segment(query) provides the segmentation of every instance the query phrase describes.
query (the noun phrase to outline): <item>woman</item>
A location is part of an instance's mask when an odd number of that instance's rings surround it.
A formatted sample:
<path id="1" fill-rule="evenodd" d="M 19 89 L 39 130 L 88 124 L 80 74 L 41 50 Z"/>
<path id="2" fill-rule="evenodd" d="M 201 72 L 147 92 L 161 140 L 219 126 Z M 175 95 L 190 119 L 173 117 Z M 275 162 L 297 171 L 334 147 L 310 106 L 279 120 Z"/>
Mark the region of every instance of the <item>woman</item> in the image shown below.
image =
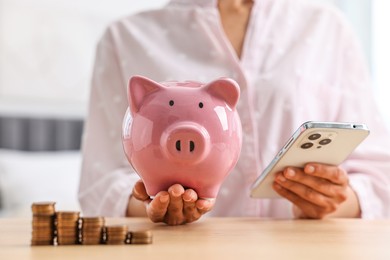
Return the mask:
<path id="1" fill-rule="evenodd" d="M 165 7 L 127 17 L 112 24 L 104 34 L 98 46 L 91 93 L 90 110 L 85 130 L 83 149 L 84 156 L 79 197 L 84 214 L 100 214 L 110 216 L 147 216 L 153 221 L 176 225 L 195 221 L 208 211 L 210 216 L 252 216 L 282 218 L 360 217 L 365 218 L 380 218 L 390 216 L 390 168 L 389 137 L 377 110 L 371 91 L 369 77 L 360 48 L 352 31 L 338 12 L 332 8 L 302 0 L 171 0 Z M 146 193 L 144 186 L 125 159 L 121 143 L 121 122 L 127 106 L 126 93 L 128 79 L 135 74 L 146 76 L 156 81 L 179 80 L 194 80 L 207 82 L 222 76 L 234 78 L 241 86 L 241 96 L 238 108 L 243 126 L 243 148 L 237 166 L 224 182 L 216 201 L 199 200 L 195 191 L 177 184 L 160 193 L 151 201 Z M 346 162 L 338 167 L 315 164 L 309 164 L 303 169 L 288 167 L 275 178 L 274 188 L 284 199 L 250 199 L 249 194 L 250 186 L 295 129 L 303 122 L 308 120 L 362 122 L 371 128 L 371 134 Z"/>

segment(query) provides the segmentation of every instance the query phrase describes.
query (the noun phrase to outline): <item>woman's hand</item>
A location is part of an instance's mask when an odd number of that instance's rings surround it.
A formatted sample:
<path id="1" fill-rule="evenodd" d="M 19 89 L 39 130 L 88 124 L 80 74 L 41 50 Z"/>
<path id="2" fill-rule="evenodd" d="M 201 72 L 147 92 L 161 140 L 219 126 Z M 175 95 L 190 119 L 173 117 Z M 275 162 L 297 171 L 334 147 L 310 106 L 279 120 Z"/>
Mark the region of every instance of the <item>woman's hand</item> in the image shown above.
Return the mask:
<path id="1" fill-rule="evenodd" d="M 304 168 L 286 167 L 283 172 L 277 173 L 273 188 L 279 194 L 290 201 L 294 204 L 294 216 L 300 218 L 311 218 L 320 219 L 331 214 L 335 216 L 346 217 L 359 217 L 360 213 L 360 207 L 356 196 L 349 184 L 348 174 L 341 167 L 319 164 L 309 163 Z"/>
<path id="2" fill-rule="evenodd" d="M 152 199 L 148 196 L 144 184 L 140 179 L 133 188 L 132 196 L 136 199 L 143 202 L 146 206 L 146 212 L 148 217 L 154 222 L 164 222 L 169 225 L 179 225 L 193 222 L 199 219 L 204 214 L 211 210 L 214 204 L 214 200 L 199 199 L 197 193 L 192 189 L 184 189 L 183 185 L 177 184 L 173 185 L 166 191 L 161 191 Z"/>

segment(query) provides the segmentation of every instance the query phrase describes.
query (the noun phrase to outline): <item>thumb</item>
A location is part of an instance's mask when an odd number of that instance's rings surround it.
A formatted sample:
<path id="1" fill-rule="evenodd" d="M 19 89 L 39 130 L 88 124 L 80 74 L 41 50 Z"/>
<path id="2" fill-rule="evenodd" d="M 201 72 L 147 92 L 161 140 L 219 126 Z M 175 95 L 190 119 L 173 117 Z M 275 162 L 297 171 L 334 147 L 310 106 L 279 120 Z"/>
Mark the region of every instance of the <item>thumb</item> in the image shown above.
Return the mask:
<path id="1" fill-rule="evenodd" d="M 137 200 L 144 201 L 150 199 L 149 195 L 147 194 L 145 186 L 142 180 L 138 180 L 134 186 L 132 193 L 133 197 L 137 199 Z"/>

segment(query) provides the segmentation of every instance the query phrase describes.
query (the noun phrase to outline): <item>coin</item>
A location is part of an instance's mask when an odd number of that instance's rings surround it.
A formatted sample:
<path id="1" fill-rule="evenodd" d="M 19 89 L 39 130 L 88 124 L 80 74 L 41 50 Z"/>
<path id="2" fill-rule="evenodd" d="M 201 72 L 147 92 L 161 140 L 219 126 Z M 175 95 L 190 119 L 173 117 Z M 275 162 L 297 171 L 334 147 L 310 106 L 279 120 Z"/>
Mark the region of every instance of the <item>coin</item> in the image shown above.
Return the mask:
<path id="1" fill-rule="evenodd" d="M 95 236 L 101 236 L 103 232 L 102 233 L 102 228 L 97 228 L 99 229 L 92 229 L 86 230 L 82 230 L 81 234 L 84 236 L 92 237 Z"/>
<path id="2" fill-rule="evenodd" d="M 83 217 L 81 218 L 81 222 L 84 228 L 85 227 L 100 227 L 104 226 L 105 222 L 105 221 L 104 217 Z"/>
<path id="3" fill-rule="evenodd" d="M 45 241 L 38 241 L 32 240 L 31 243 L 32 246 L 39 246 L 50 245 L 54 245 L 54 244 L 53 240 Z"/>
<path id="4" fill-rule="evenodd" d="M 129 232 L 130 242 L 132 244 L 151 244 L 153 240 L 153 235 L 151 230 L 146 230 L 144 231 L 137 231 Z"/>
<path id="5" fill-rule="evenodd" d="M 126 225 L 112 225 L 110 226 L 106 226 L 105 229 L 105 239 L 106 237 L 105 243 L 110 245 L 117 244 L 125 244 L 126 240 L 128 239 L 127 234 L 128 236 L 128 226 Z"/>
<path id="6" fill-rule="evenodd" d="M 58 221 L 57 219 L 57 222 L 56 227 L 59 228 L 74 228 L 79 227 L 79 222 L 77 221 Z"/>
<path id="7" fill-rule="evenodd" d="M 31 207 L 33 215 L 37 215 L 50 216 L 55 214 L 55 202 L 34 202 Z"/>
<path id="8" fill-rule="evenodd" d="M 113 225 L 105 226 L 105 218 L 100 216 L 84 217 L 80 217 L 80 212 L 76 211 L 55 211 L 55 202 L 35 202 L 31 207 L 33 215 L 32 220 L 31 246 L 50 245 L 73 245 L 77 244 L 88 245 L 94 245 L 103 244 L 112 245 L 135 244 L 151 244 L 153 241 L 153 235 L 151 230 L 137 231 L 129 231 L 127 225 Z"/>
<path id="9" fill-rule="evenodd" d="M 105 222 L 105 221 L 104 217 L 82 217 L 80 223 L 81 221 L 81 243 L 84 245 L 93 245 L 102 243 L 103 239 L 103 230 Z"/>
<path id="10" fill-rule="evenodd" d="M 152 238 L 131 238 L 130 240 L 130 244 L 152 244 L 153 240 Z"/>
<path id="11" fill-rule="evenodd" d="M 128 226 L 126 225 L 109 225 L 111 226 L 106 226 L 105 228 L 107 233 L 114 232 L 112 233 L 123 232 L 127 232 L 128 230 Z"/>
<path id="12" fill-rule="evenodd" d="M 78 221 L 79 219 L 80 212 L 76 211 L 59 211 L 57 212 L 56 213 L 56 217 L 57 221 L 70 221 L 68 222 L 74 221 Z"/>
<path id="13" fill-rule="evenodd" d="M 57 211 L 56 214 L 57 241 L 58 246 L 59 245 L 69 245 L 78 244 L 79 242 L 79 226 L 80 212 L 76 211 Z"/>
<path id="14" fill-rule="evenodd" d="M 57 236 L 61 237 L 62 236 L 78 236 L 79 232 L 77 229 L 57 229 Z"/>
<path id="15" fill-rule="evenodd" d="M 72 237 L 57 237 L 57 241 L 58 245 L 74 245 L 79 243 L 78 238 Z"/>
<path id="16" fill-rule="evenodd" d="M 32 232 L 32 236 L 39 237 L 50 237 L 54 236 L 54 229 L 45 229 L 41 230 L 33 230 Z"/>
<path id="17" fill-rule="evenodd" d="M 102 243 L 101 239 L 90 239 L 82 238 L 81 243 L 83 245 L 97 245 Z"/>
<path id="18" fill-rule="evenodd" d="M 55 232 L 55 217 L 54 219 L 55 211 L 55 202 L 36 202 L 31 205 L 31 209 L 33 214 L 32 223 L 31 245 L 50 245 L 54 244 Z"/>
<path id="19" fill-rule="evenodd" d="M 150 230 L 146 230 L 144 231 L 132 231 L 131 233 L 131 237 L 134 238 L 148 238 L 152 237 L 152 231 Z"/>

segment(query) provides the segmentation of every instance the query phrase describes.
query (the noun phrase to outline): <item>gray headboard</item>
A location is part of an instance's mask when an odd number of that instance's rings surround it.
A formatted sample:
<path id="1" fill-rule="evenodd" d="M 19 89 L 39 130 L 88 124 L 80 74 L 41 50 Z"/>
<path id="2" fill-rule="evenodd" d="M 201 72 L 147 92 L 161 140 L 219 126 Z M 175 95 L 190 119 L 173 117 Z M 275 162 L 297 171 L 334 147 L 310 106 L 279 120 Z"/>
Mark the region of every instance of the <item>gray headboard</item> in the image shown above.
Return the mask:
<path id="1" fill-rule="evenodd" d="M 7 149 L 27 151 L 49 151 L 72 150 L 78 150 L 80 149 L 83 126 L 83 119 L 53 118 L 25 117 L 17 116 L 0 116 L 0 148 Z"/>

